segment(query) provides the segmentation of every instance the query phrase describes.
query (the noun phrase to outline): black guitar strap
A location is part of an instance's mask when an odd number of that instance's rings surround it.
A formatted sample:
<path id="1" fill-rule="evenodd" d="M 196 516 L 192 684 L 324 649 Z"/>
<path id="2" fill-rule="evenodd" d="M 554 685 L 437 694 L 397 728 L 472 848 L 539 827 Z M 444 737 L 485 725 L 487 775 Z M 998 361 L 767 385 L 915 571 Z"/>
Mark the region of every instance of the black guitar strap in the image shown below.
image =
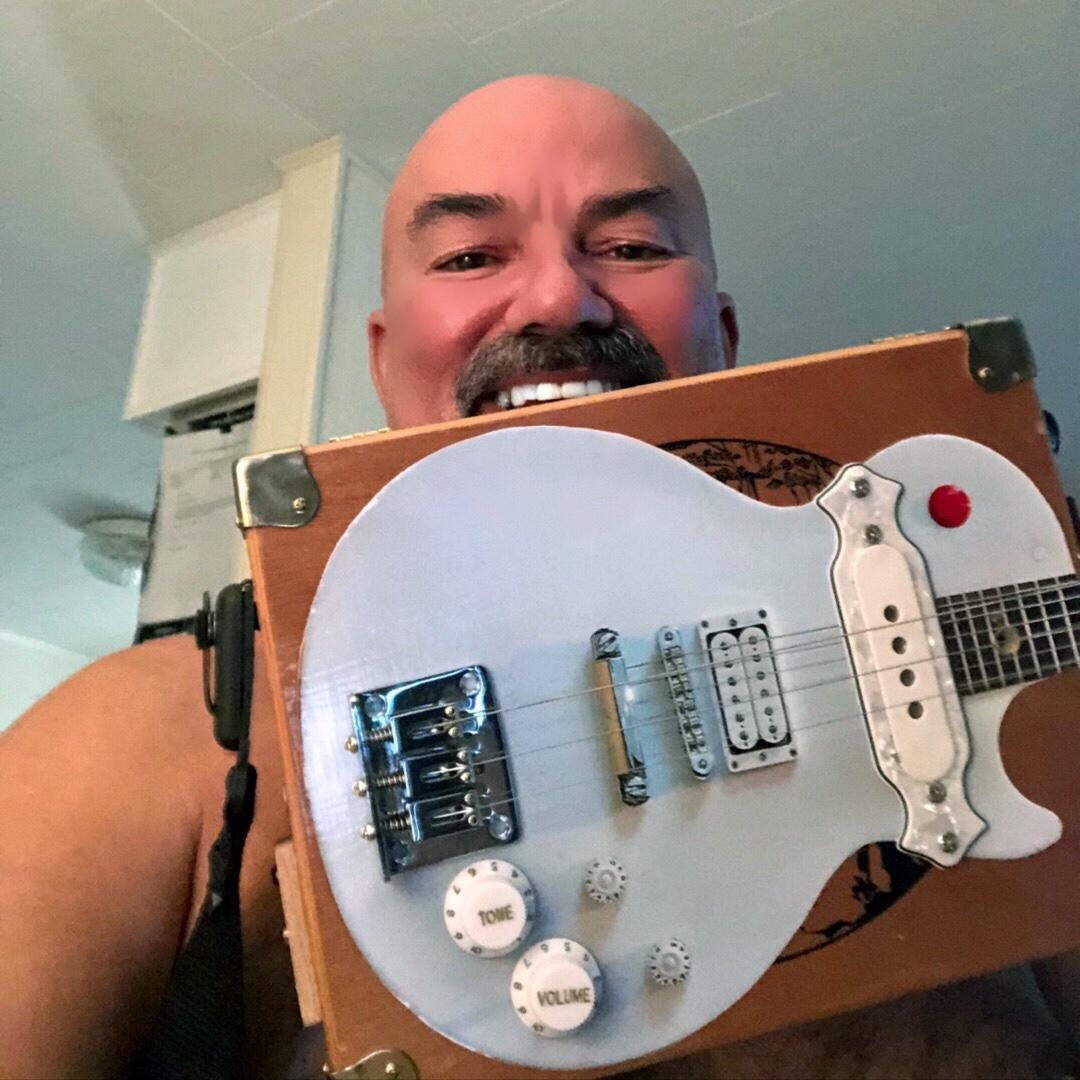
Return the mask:
<path id="1" fill-rule="evenodd" d="M 219 595 L 214 613 L 210 612 L 208 595 L 193 624 L 196 641 L 204 656 L 204 697 L 214 720 L 215 739 L 226 749 L 237 751 L 236 761 L 226 775 L 222 828 L 209 853 L 209 883 L 196 925 L 176 962 L 149 1041 L 132 1065 L 131 1080 L 237 1080 L 244 1075 L 244 1047 L 245 1043 L 242 936 L 239 887 L 242 854 L 255 810 L 257 771 L 248 761 L 250 715 L 256 618 L 250 581 L 226 587 Z M 209 675 L 211 647 L 215 650 L 214 692 L 211 696 Z"/>

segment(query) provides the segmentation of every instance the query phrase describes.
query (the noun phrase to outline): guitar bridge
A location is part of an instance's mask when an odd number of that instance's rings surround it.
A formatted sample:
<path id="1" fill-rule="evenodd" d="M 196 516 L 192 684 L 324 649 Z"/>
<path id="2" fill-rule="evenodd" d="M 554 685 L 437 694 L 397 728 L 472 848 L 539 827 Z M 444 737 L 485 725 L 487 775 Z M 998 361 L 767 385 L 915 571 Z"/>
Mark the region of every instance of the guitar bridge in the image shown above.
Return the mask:
<path id="1" fill-rule="evenodd" d="M 509 842 L 517 837 L 519 830 L 510 774 L 490 678 L 483 667 L 469 666 L 425 678 L 353 694 L 350 699 L 355 735 L 365 774 L 355 789 L 369 798 L 373 821 L 363 835 L 377 843 L 385 881 L 403 871 Z"/>

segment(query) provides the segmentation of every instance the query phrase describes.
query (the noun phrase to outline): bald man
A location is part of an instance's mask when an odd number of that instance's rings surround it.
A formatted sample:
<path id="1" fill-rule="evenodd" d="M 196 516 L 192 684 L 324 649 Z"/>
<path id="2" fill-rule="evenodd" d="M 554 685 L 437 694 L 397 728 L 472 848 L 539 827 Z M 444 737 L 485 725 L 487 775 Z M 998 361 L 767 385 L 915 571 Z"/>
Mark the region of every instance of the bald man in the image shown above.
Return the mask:
<path id="1" fill-rule="evenodd" d="M 705 200 L 694 172 L 673 143 L 645 113 L 608 91 L 571 80 L 529 75 L 492 84 L 468 95 L 435 121 L 410 154 L 388 197 L 383 236 L 383 305 L 367 322 L 372 375 L 391 427 L 399 428 L 717 369 L 734 363 L 739 335 L 732 300 L 719 291 Z M 13 1076 L 118 1075 L 148 1032 L 178 955 L 195 924 L 206 889 L 208 851 L 221 825 L 221 784 L 229 758 L 214 745 L 202 703 L 200 658 L 190 638 L 172 638 L 129 649 L 93 664 L 41 701 L 0 740 L 0 944 L 6 982 L 0 1013 L 0 1068 Z M 771 1076 L 942 1075 L 1035 1075 L 1062 1048 L 1041 1002 L 1022 973 L 731 1048 L 665 1074 Z M 258 1076 L 284 1075 L 300 1027 L 273 873 L 273 844 L 289 833 L 268 691 L 259 671 L 252 714 L 252 759 L 260 769 L 259 798 L 240 879 L 250 1068 Z M 317 1046 L 288 1075 L 315 1075 L 322 1060 Z"/>

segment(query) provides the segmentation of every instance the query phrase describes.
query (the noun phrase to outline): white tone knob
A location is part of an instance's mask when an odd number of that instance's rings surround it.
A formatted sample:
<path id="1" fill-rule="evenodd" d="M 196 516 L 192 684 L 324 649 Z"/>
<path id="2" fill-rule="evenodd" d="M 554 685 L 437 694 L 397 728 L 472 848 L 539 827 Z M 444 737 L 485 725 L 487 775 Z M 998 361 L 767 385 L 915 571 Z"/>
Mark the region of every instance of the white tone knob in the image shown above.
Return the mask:
<path id="1" fill-rule="evenodd" d="M 511 998 L 517 1017 L 537 1034 L 546 1037 L 561 1037 L 579 1028 L 591 1018 L 601 997 L 602 977 L 595 959 L 582 945 L 564 938 L 551 938 L 533 946 L 519 960 L 512 975 Z"/>
<path id="2" fill-rule="evenodd" d="M 691 965 L 689 951 L 683 942 L 674 938 L 660 944 L 654 945 L 649 953 L 648 968 L 653 981 L 662 986 L 670 986 L 684 983 L 689 974 Z"/>
<path id="3" fill-rule="evenodd" d="M 626 874 L 623 865 L 616 859 L 610 858 L 605 860 L 594 860 L 586 869 L 585 886 L 587 895 L 594 901 L 600 904 L 606 904 L 620 898 L 625 890 Z"/>
<path id="4" fill-rule="evenodd" d="M 483 958 L 501 957 L 513 951 L 525 940 L 531 930 L 535 916 L 535 894 L 530 882 L 521 870 L 504 860 L 480 860 L 463 869 L 452 881 L 446 892 L 443 911 L 445 924 L 455 944 L 464 951 Z"/>

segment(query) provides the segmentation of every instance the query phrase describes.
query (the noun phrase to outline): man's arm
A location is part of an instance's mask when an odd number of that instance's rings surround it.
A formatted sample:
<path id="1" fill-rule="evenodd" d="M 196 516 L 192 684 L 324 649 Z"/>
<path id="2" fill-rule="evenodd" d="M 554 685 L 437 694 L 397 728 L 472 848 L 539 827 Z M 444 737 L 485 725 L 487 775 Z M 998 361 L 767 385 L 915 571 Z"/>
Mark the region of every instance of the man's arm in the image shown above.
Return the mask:
<path id="1" fill-rule="evenodd" d="M 109 656 L 82 670 L 43 699 L 0 738 L 0 954 L 6 990 L 0 1002 L 0 1068 L 13 1076 L 118 1075 L 148 1028 L 200 898 L 192 893 L 206 826 L 206 805 L 219 807 L 227 756 L 214 744 L 201 698 L 198 657 L 190 638 L 152 642 Z"/>

